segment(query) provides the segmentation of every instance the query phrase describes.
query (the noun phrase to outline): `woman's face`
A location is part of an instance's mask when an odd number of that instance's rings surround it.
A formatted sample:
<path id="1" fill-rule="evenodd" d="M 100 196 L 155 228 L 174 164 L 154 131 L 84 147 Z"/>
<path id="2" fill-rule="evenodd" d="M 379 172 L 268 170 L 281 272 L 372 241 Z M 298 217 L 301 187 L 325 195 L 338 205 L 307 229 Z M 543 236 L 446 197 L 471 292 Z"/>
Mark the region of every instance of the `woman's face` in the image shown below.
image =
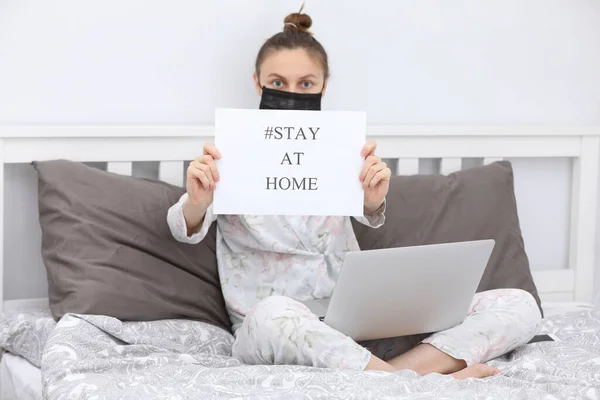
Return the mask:
<path id="1" fill-rule="evenodd" d="M 286 49 L 273 52 L 266 57 L 261 66 L 260 71 L 260 76 L 254 75 L 254 79 L 258 95 L 262 96 L 262 86 L 272 89 L 298 93 L 325 93 L 327 79 L 325 78 L 323 69 L 318 62 L 311 57 L 304 49 L 300 49 L 288 50 Z"/>

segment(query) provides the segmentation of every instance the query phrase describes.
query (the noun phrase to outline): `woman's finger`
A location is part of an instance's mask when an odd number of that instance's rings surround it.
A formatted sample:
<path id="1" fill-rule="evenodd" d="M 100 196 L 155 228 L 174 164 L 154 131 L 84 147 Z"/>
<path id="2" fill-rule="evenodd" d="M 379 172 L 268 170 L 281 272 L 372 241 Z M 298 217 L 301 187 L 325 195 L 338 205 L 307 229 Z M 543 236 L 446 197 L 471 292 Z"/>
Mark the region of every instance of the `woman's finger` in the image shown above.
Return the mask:
<path id="1" fill-rule="evenodd" d="M 210 155 L 215 159 L 217 160 L 221 158 L 221 155 L 218 149 L 214 145 L 209 143 L 205 143 L 203 147 L 203 154 L 206 155 Z"/>
<path id="2" fill-rule="evenodd" d="M 390 169 L 386 167 L 386 168 L 382 170 L 375 174 L 373 178 L 370 182 L 369 185 L 370 187 L 374 187 L 379 183 L 382 181 L 390 180 L 391 176 L 391 171 Z"/>
<path id="3" fill-rule="evenodd" d="M 214 179 L 212 175 L 210 167 L 207 164 L 201 163 L 194 161 L 191 165 L 196 169 L 202 171 L 209 181 L 209 187 L 210 189 L 214 189 L 215 185 L 214 184 Z"/>
<path id="4" fill-rule="evenodd" d="M 220 176 L 215 162 L 213 157 L 207 154 L 206 159 L 206 164 L 210 167 L 211 173 L 213 177 L 215 182 L 217 182 L 220 180 Z"/>
<path id="5" fill-rule="evenodd" d="M 215 182 L 210 168 L 207 164 L 200 163 L 196 165 L 195 165 L 197 169 L 201 170 L 206 176 L 209 180 L 210 188 L 211 190 L 215 188 Z"/>
<path id="6" fill-rule="evenodd" d="M 211 155 L 205 155 L 195 159 L 192 163 L 195 167 L 200 169 L 204 171 L 207 169 L 203 166 L 207 166 L 211 173 L 206 175 L 215 182 L 219 182 L 219 175 L 217 166 L 213 159 Z"/>
<path id="7" fill-rule="evenodd" d="M 368 156 L 363 165 L 363 167 L 360 173 L 359 178 L 361 182 L 364 182 L 366 176 L 368 172 L 372 165 L 379 163 L 381 160 L 379 157 L 375 156 Z"/>
<path id="8" fill-rule="evenodd" d="M 201 183 L 204 189 L 208 191 L 209 189 L 210 191 L 210 182 L 208 178 L 205 173 L 201 170 L 194 167 L 194 166 L 190 165 L 188 169 L 188 178 L 194 179 L 198 179 Z"/>
<path id="9" fill-rule="evenodd" d="M 212 176 L 213 177 L 215 182 L 218 182 L 220 178 L 219 172 L 213 157 L 210 155 L 205 155 L 195 159 L 194 161 L 204 164 L 208 165 L 210 168 Z"/>
<path id="10" fill-rule="evenodd" d="M 380 162 L 379 163 L 372 165 L 367 174 L 363 182 L 363 187 L 367 187 L 372 186 L 371 183 L 372 180 L 375 175 L 386 168 L 388 168 L 387 167 L 386 163 Z"/>
<path id="11" fill-rule="evenodd" d="M 364 145 L 362 150 L 361 152 L 361 156 L 365 158 L 374 154 L 377 147 L 377 145 L 375 141 L 371 140 Z"/>

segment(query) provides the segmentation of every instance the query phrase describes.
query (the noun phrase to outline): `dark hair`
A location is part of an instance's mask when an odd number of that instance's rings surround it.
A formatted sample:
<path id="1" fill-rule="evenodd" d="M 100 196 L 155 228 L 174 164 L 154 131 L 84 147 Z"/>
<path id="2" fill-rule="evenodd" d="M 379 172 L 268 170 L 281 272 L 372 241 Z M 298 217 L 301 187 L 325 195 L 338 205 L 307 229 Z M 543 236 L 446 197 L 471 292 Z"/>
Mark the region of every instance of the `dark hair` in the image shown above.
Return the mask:
<path id="1" fill-rule="evenodd" d="M 307 51 L 321 66 L 324 72 L 325 78 L 329 77 L 328 55 L 322 45 L 316 40 L 308 30 L 312 25 L 312 20 L 310 16 L 306 14 L 302 14 L 301 12 L 289 14 L 284 20 L 284 26 L 283 31 L 276 34 L 269 38 L 262 46 L 259 51 L 256 59 L 255 68 L 257 75 L 259 75 L 261 66 L 265 59 L 270 53 L 284 49 L 291 50 L 301 48 Z"/>

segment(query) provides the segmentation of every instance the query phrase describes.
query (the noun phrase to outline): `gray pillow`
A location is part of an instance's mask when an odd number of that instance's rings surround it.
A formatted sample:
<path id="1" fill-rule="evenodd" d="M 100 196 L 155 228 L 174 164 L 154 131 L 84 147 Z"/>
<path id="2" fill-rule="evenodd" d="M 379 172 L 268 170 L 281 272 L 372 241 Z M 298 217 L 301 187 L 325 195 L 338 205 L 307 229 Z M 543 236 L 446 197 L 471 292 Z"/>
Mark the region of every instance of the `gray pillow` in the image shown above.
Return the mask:
<path id="1" fill-rule="evenodd" d="M 431 175 L 398 176 L 392 178 L 387 199 L 386 223 L 378 229 L 371 229 L 353 220 L 354 229 L 360 246 L 362 250 L 488 239 L 495 239 L 496 244 L 477 291 L 501 288 L 520 288 L 532 294 L 542 312 L 540 299 L 532 277 L 520 228 L 515 197 L 512 166 L 507 160 L 484 166 L 463 170 L 446 176 Z"/>
<path id="2" fill-rule="evenodd" d="M 184 189 L 161 182 L 113 174 L 79 163 L 62 160 L 33 162 L 38 174 L 39 218 L 42 230 L 42 256 L 47 272 L 50 309 L 54 318 L 58 319 L 67 313 L 105 315 L 132 321 L 183 318 L 200 320 L 230 331 L 230 324 L 220 286 L 215 253 L 215 226 L 213 225 L 204 241 L 196 245 L 180 243 L 172 237 L 166 221 L 168 208 L 184 193 Z"/>

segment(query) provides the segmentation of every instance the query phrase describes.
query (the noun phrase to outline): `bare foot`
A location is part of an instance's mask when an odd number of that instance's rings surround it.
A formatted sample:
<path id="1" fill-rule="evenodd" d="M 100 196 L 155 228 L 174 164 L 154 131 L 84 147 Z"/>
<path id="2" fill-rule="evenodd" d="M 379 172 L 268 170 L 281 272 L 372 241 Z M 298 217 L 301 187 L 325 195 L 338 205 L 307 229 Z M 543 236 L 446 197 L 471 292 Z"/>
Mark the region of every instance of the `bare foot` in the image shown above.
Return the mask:
<path id="1" fill-rule="evenodd" d="M 482 364 L 476 364 L 469 367 L 467 367 L 455 373 L 451 374 L 454 378 L 460 380 L 468 378 L 484 378 L 496 375 L 496 374 L 500 373 L 500 370 L 494 367 L 489 366 Z"/>

